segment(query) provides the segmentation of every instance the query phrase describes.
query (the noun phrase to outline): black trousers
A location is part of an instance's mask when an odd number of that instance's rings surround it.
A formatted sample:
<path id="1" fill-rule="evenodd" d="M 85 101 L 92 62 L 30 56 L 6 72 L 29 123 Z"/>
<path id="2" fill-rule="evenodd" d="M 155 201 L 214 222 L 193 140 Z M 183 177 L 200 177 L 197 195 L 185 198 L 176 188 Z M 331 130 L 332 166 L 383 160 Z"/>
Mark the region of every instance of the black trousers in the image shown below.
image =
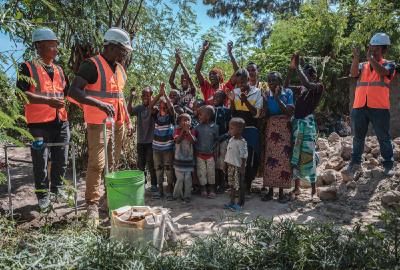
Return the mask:
<path id="1" fill-rule="evenodd" d="M 54 147 L 43 148 L 38 150 L 31 148 L 31 152 L 33 167 L 33 172 L 35 180 L 35 193 L 39 199 L 45 196 L 48 191 L 50 185 L 50 192 L 57 193 L 59 188 L 63 183 L 62 179 L 64 178 L 66 172 L 68 157 L 68 146 L 56 146 Z M 30 127 L 29 130 L 33 137 L 43 137 L 44 143 L 67 143 L 70 139 L 69 122 L 63 122 L 59 125 L 55 125 L 48 128 L 44 128 Z M 49 156 L 51 161 L 50 177 L 51 181 L 49 184 L 48 165 Z"/>
<path id="2" fill-rule="evenodd" d="M 248 157 L 246 162 L 245 175 L 245 180 L 246 192 L 250 192 L 252 182 L 255 178 L 256 177 L 260 161 L 260 154 L 255 151 L 252 147 L 248 147 Z"/>
<path id="3" fill-rule="evenodd" d="M 152 186 L 157 186 L 157 179 L 155 170 L 154 166 L 153 155 L 152 143 L 138 143 L 137 145 L 138 161 L 138 168 L 146 173 L 146 169 L 145 171 L 146 165 L 147 165 L 149 173 L 150 173 L 151 183 Z"/>

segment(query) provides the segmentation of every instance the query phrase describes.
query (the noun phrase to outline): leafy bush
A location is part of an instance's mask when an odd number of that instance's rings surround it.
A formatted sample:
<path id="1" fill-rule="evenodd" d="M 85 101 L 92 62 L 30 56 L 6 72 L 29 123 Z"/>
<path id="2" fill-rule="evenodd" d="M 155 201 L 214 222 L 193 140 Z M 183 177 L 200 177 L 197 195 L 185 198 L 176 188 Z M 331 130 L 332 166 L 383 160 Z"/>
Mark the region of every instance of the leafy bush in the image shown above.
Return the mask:
<path id="1" fill-rule="evenodd" d="M 2 239 L 0 246 L 0 269 L 7 269 L 199 269 L 399 269 L 399 223 L 400 211 L 383 214 L 381 225 L 357 225 L 350 229 L 345 229 L 330 223 L 319 223 L 299 224 L 289 220 L 274 222 L 260 218 L 250 221 L 243 221 L 239 227 L 205 237 L 199 237 L 189 246 L 180 243 L 168 246 L 160 257 L 150 247 L 141 250 L 108 240 L 106 233 L 87 229 L 77 222 L 67 226 L 44 228 L 34 232 L 25 232 L 14 228 L 13 224 L 3 219 L 0 223 L 0 235 Z"/>

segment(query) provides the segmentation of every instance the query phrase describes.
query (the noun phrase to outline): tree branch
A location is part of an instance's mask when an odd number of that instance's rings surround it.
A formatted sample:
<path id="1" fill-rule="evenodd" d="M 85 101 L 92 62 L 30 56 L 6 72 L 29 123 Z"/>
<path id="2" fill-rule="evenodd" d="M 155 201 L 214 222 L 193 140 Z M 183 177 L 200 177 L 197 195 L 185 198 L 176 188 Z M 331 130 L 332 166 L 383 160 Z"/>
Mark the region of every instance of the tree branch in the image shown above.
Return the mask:
<path id="1" fill-rule="evenodd" d="M 122 22 L 123 18 L 125 15 L 130 1 L 129 0 L 125 0 L 121 13 L 115 25 L 116 27 L 120 27 L 122 26 Z"/>

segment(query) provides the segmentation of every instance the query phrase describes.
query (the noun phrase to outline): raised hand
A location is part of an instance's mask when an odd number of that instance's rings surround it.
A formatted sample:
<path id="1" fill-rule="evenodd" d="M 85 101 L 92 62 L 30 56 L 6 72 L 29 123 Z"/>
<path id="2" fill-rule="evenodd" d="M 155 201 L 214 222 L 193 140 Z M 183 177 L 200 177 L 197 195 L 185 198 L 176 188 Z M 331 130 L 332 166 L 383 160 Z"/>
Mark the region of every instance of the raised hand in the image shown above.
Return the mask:
<path id="1" fill-rule="evenodd" d="M 136 89 L 137 88 L 133 87 L 131 89 L 131 96 L 134 96 L 132 97 L 136 96 Z"/>
<path id="2" fill-rule="evenodd" d="M 165 84 L 163 81 L 160 85 L 159 95 L 162 96 L 166 96 L 165 88 Z"/>
<path id="3" fill-rule="evenodd" d="M 210 46 L 210 42 L 206 40 L 203 42 L 202 48 L 205 52 L 206 51 L 208 50 Z"/>
<path id="4" fill-rule="evenodd" d="M 295 70 L 293 69 L 297 69 L 296 61 L 295 57 L 296 59 L 296 54 L 293 54 L 291 60 L 290 65 L 290 69 Z"/>
<path id="5" fill-rule="evenodd" d="M 358 59 L 360 56 L 360 48 L 359 47 L 355 47 L 352 49 L 353 57 Z"/>
<path id="6" fill-rule="evenodd" d="M 181 60 L 180 49 L 176 49 L 175 53 L 176 63 L 177 65 L 181 64 Z"/>
<path id="7" fill-rule="evenodd" d="M 227 49 L 229 54 L 231 54 L 233 49 L 233 42 L 231 41 L 230 40 L 227 44 Z"/>

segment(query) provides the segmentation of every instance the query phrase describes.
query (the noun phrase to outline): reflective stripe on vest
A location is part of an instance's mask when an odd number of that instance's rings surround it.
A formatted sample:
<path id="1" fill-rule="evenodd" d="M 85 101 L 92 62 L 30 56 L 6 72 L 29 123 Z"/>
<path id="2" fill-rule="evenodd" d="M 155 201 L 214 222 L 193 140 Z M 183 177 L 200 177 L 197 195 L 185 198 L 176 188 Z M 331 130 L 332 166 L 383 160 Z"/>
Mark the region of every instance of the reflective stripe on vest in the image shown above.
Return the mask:
<path id="1" fill-rule="evenodd" d="M 128 113 L 124 108 L 124 101 L 123 90 L 126 80 L 126 75 L 124 70 L 118 62 L 114 73 L 107 62 L 101 55 L 92 57 L 91 60 L 95 65 L 97 69 L 98 77 L 96 82 L 92 84 L 88 84 L 85 88 L 86 95 L 93 97 L 102 101 L 113 105 L 115 110 L 115 115 L 114 119 L 116 123 L 123 123 Z M 83 105 L 85 122 L 91 124 L 102 124 L 105 118 L 107 117 L 105 113 L 96 107 L 93 106 Z"/>
<path id="2" fill-rule="evenodd" d="M 54 76 L 52 80 L 44 68 L 40 65 L 36 65 L 32 61 L 28 62 L 25 62 L 30 72 L 31 77 L 35 83 L 30 85 L 29 91 L 39 96 L 48 97 L 64 98 L 65 78 L 61 67 L 52 64 L 54 72 Z M 49 122 L 55 120 L 57 116 L 62 121 L 67 121 L 67 113 L 65 109 L 66 108 L 56 109 L 46 104 L 31 104 L 29 103 L 25 105 L 25 116 L 28 124 L 35 123 L 42 123 Z"/>
<path id="3" fill-rule="evenodd" d="M 374 70 L 371 71 L 370 64 L 368 61 L 363 67 L 361 72 L 360 77 L 356 85 L 355 96 L 353 106 L 353 108 L 361 108 L 365 106 L 370 108 L 389 109 L 390 107 L 389 93 L 390 85 L 390 79 L 386 76 L 381 76 Z M 385 63 L 385 59 L 381 59 L 379 62 L 381 65 Z"/>

